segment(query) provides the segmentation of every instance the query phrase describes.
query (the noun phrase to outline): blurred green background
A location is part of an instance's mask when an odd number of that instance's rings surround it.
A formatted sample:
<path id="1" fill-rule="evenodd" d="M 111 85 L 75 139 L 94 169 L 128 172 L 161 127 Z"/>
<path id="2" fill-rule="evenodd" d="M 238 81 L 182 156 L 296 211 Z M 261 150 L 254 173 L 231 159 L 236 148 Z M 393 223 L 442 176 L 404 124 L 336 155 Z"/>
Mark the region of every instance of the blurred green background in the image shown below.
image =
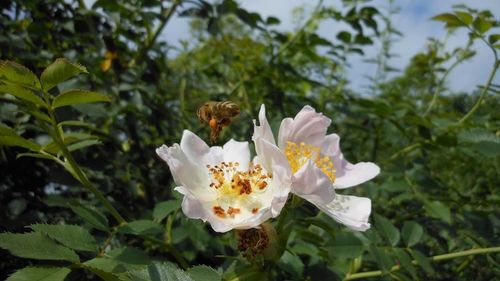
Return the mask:
<path id="1" fill-rule="evenodd" d="M 75 158 L 96 186 L 128 220 L 149 219 L 158 202 L 181 198 L 173 190 L 174 184 L 167 166 L 154 154 L 157 146 L 179 142 L 184 128 L 195 132 L 208 141 L 209 130 L 198 121 L 195 110 L 207 100 L 232 100 L 241 106 L 241 114 L 219 138 L 219 145 L 230 139 L 250 140 L 253 130 L 252 119 L 256 118 L 260 105 L 265 103 L 271 124 L 276 131 L 282 118 L 293 116 L 305 105 L 310 105 L 334 120 L 329 131 L 340 134 L 343 153 L 351 162 L 370 161 L 377 163 L 382 171 L 377 179 L 343 193 L 371 197 L 373 206 L 372 229 L 364 233 L 351 233 L 306 202 L 292 214 L 295 221 L 284 256 L 267 269 L 270 280 L 331 280 L 343 279 L 348 273 L 381 269 L 385 272 L 403 259 L 400 255 L 430 256 L 478 247 L 491 247 L 500 245 L 500 112 L 499 85 L 492 83 L 469 92 L 450 90 L 446 79 L 455 67 L 474 57 L 478 43 L 498 49 L 498 23 L 492 12 L 455 8 L 474 17 L 474 23 L 461 25 L 448 18 L 439 18 L 443 30 L 469 29 L 470 36 L 458 49 L 446 50 L 447 37 L 431 39 L 423 51 L 415 54 L 404 70 L 396 71 L 387 63 L 397 52 L 392 47 L 401 35 L 408 35 L 391 22 L 397 11 L 381 9 L 367 1 L 343 1 L 339 7 L 320 2 L 310 11 L 301 13 L 302 20 L 294 31 L 284 31 L 274 28 L 281 19 L 263 16 L 244 9 L 235 1 L 171 1 L 139 0 L 126 2 L 99 0 L 93 3 L 82 1 L 7 1 L 0 2 L 0 59 L 15 61 L 40 74 L 54 59 L 63 57 L 87 67 L 89 73 L 59 85 L 58 92 L 72 87 L 101 92 L 113 98 L 110 103 L 87 104 L 63 108 L 57 112 L 57 120 L 83 120 L 91 126 L 69 128 L 68 133 L 87 132 L 99 138 L 100 144 L 73 152 Z M 47 160 L 15 156 L 24 148 L 0 146 L 0 231 L 24 232 L 26 225 L 39 222 L 87 225 L 67 205 L 71 199 L 105 212 L 99 202 L 58 165 Z M 238 255 L 233 233 L 217 234 L 200 221 L 188 220 L 180 211 L 172 217 L 172 241 L 191 265 L 203 264 L 222 269 L 227 274 L 253 270 Z M 430 279 L 441 280 L 492 280 L 500 275 L 499 255 L 492 254 L 439 262 L 386 274 L 384 278 L 400 280 Z M 49 138 L 9 94 L 0 94 L 0 121 L 13 128 L 23 137 L 43 144 Z M 348 59 L 354 56 L 371 61 L 376 67 L 368 88 L 362 92 L 355 90 L 346 75 Z M 160 38 L 173 15 L 189 19 L 192 32 L 190 41 L 179 44 Z M 112 240 L 111 246 L 131 245 L 141 249 L 153 258 L 175 262 L 172 257 L 140 239 L 122 236 Z M 33 262 L 15 257 L 0 248 L 0 279 Z M 318 25 L 326 21 L 347 26 L 330 40 L 318 35 Z M 83 280 L 96 277 L 87 272 L 74 272 L 66 280 Z M 364 49 L 374 44 L 380 45 L 380 52 L 373 56 L 364 55 Z M 494 63 L 497 68 L 496 53 L 491 55 L 491 65 L 483 65 L 489 74 Z M 91 233 L 103 242 L 107 236 L 94 229 Z M 407 241 L 409 233 L 421 233 L 416 241 Z"/>

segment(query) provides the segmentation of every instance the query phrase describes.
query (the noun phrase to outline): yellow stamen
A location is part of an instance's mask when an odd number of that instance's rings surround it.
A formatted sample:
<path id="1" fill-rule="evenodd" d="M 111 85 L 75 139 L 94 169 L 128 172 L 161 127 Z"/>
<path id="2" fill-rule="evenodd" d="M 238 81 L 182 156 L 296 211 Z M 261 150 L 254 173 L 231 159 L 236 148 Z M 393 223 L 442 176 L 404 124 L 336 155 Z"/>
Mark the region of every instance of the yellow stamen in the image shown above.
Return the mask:
<path id="1" fill-rule="evenodd" d="M 316 165 L 327 176 L 333 183 L 335 180 L 335 170 L 334 165 L 331 159 L 327 156 L 321 156 L 321 148 L 306 144 L 302 142 L 298 145 L 297 143 L 291 142 L 287 142 L 285 149 L 285 154 L 291 167 L 293 172 L 297 172 L 308 160 L 312 160 Z"/>

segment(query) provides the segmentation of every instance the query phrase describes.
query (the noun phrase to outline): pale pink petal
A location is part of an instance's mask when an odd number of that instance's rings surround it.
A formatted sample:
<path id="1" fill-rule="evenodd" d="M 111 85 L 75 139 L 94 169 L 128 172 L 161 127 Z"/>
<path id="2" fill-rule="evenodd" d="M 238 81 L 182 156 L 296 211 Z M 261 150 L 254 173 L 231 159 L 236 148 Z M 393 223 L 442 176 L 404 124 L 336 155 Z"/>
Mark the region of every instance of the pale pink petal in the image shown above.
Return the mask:
<path id="1" fill-rule="evenodd" d="M 331 122 L 329 118 L 325 116 L 321 113 L 317 113 L 314 108 L 305 105 L 302 110 L 297 114 L 293 120 L 286 118 L 282 121 L 279 131 L 278 142 L 280 148 L 284 149 L 288 141 L 298 143 L 303 142 L 310 145 L 316 146 L 320 146 L 323 142 L 327 129 Z"/>
<path id="2" fill-rule="evenodd" d="M 336 178 L 333 184 L 334 188 L 341 189 L 358 185 L 372 179 L 380 173 L 380 169 L 376 164 L 369 162 L 361 162 L 356 164 L 352 164 L 345 159 L 339 146 L 340 138 L 337 134 L 331 134 L 326 136 L 321 147 L 321 153 L 329 157 L 333 161 L 336 172 Z"/>
<path id="3" fill-rule="evenodd" d="M 343 195 L 336 194 L 334 200 L 327 204 L 320 201 L 310 201 L 322 211 L 340 223 L 341 223 L 353 230 L 364 231 L 370 228 L 370 225 L 368 221 L 371 211 L 371 201 L 369 198 Z"/>
<path id="4" fill-rule="evenodd" d="M 230 139 L 223 147 L 223 158 L 225 162 L 235 162 L 239 163 L 238 170 L 243 171 L 248 171 L 248 165 L 250 161 L 250 154 L 248 142 L 241 142 Z"/>
<path id="5" fill-rule="evenodd" d="M 257 120 L 253 120 L 254 126 L 254 133 L 252 139 L 254 140 L 257 138 L 261 138 L 265 140 L 274 145 L 275 145 L 275 140 L 270 126 L 268 121 L 266 117 L 266 113 L 265 106 L 266 105 L 262 104 L 259 113 L 259 126 L 257 126 L 256 121 Z"/>
<path id="6" fill-rule="evenodd" d="M 335 195 L 334 189 L 331 182 L 330 178 L 320 169 L 310 160 L 299 169 L 293 176 L 292 181 L 291 192 L 307 200 L 312 201 L 321 201 L 326 203 L 332 201 Z"/>

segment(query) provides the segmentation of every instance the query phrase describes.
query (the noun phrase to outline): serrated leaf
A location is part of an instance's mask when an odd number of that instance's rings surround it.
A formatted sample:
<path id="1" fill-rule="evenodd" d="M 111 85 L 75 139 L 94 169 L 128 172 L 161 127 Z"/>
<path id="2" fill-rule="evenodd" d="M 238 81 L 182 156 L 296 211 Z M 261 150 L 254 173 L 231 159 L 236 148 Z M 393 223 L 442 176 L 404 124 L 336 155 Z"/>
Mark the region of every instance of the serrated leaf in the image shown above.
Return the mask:
<path id="1" fill-rule="evenodd" d="M 362 242 L 356 237 L 351 233 L 341 233 L 336 235 L 332 246 L 327 246 L 326 248 L 333 256 L 341 258 L 355 258 L 361 255 L 364 250 L 364 246 Z"/>
<path id="2" fill-rule="evenodd" d="M 98 268 L 93 267 L 86 264 L 87 262 L 83 264 L 81 264 L 82 268 L 83 268 L 90 271 L 94 273 L 102 279 L 102 280 L 107 281 L 127 281 L 124 279 L 119 278 L 119 276 L 113 273 L 104 271 Z"/>
<path id="3" fill-rule="evenodd" d="M 422 226 L 415 222 L 411 221 L 408 221 L 404 223 L 402 230 L 402 236 L 404 241 L 408 247 L 412 247 L 413 246 L 419 242 L 423 234 L 423 230 Z"/>
<path id="4" fill-rule="evenodd" d="M 171 281 L 196 281 L 190 277 L 187 273 L 174 266 L 170 264 L 165 263 L 161 264 L 160 263 L 156 263 L 144 269 L 137 270 L 131 271 L 128 274 L 132 281 L 162 281 L 166 280 Z"/>
<path id="5" fill-rule="evenodd" d="M 16 146 L 21 147 L 37 152 L 41 149 L 41 146 L 36 143 L 33 142 L 25 139 L 19 136 L 0 136 L 0 147 L 1 145 L 10 146 Z"/>
<path id="6" fill-rule="evenodd" d="M 70 269 L 61 267 L 26 267 L 19 270 L 14 273 L 5 280 L 7 281 L 63 281 L 65 278 L 71 271 Z"/>
<path id="7" fill-rule="evenodd" d="M 435 272 L 429 260 L 429 258 L 422 254 L 420 251 L 416 250 L 411 250 L 411 253 L 413 257 L 417 262 L 420 267 L 422 267 L 423 270 L 430 275 L 433 275 Z"/>
<path id="8" fill-rule="evenodd" d="M 398 229 L 387 219 L 379 215 L 375 215 L 375 225 L 379 233 L 381 233 L 383 237 L 385 237 L 389 243 L 393 246 L 397 245 L 400 239 L 400 234 Z"/>
<path id="9" fill-rule="evenodd" d="M 484 129 L 478 128 L 474 128 L 469 130 L 463 131 L 458 134 L 458 140 L 463 143 L 470 143 L 491 142 L 500 143 L 500 137 L 495 134 L 494 133 Z"/>
<path id="10" fill-rule="evenodd" d="M 41 75 L 40 79 L 42 86 L 45 91 L 48 91 L 52 88 L 58 84 L 63 82 L 81 73 L 88 73 L 87 69 L 83 66 L 79 64 L 73 63 L 64 58 L 59 58 L 46 68 Z"/>
<path id="11" fill-rule="evenodd" d="M 448 223 L 449 224 L 451 224 L 451 213 L 449 207 L 439 201 L 428 201 L 424 203 L 424 207 L 427 213 L 431 216 L 435 218 L 440 219 Z"/>
<path id="12" fill-rule="evenodd" d="M 69 205 L 73 212 L 74 212 L 95 228 L 104 231 L 109 231 L 108 221 L 106 217 L 95 210 L 81 204 L 81 203 L 73 201 Z"/>
<path id="13" fill-rule="evenodd" d="M 12 84 L 0 84 L 0 93 L 4 93 L 12 95 L 19 99 L 35 104 L 41 106 L 46 107 L 46 104 L 44 100 L 32 91 L 28 89 L 18 85 Z"/>
<path id="14" fill-rule="evenodd" d="M 111 100 L 108 96 L 95 92 L 88 91 L 82 90 L 71 90 L 64 92 L 57 96 L 54 100 L 52 104 L 53 108 L 57 108 L 65 106 L 85 103 L 104 102 L 108 102 Z"/>
<path id="15" fill-rule="evenodd" d="M 417 277 L 417 273 L 414 265 L 413 265 L 411 257 L 407 254 L 405 250 L 398 248 L 394 248 L 393 251 L 403 268 L 407 270 L 416 281 Z"/>
<path id="16" fill-rule="evenodd" d="M 10 61 L 0 61 L 0 80 L 4 80 L 25 86 L 30 88 L 37 89 L 41 89 L 40 83 L 36 75 L 32 71 L 25 67 L 17 63 Z"/>
<path id="17" fill-rule="evenodd" d="M 188 269 L 187 272 L 192 279 L 196 281 L 218 281 L 222 280 L 222 276 L 217 271 L 212 268 L 208 266 L 202 265 L 197 265 L 199 266 L 195 266 Z"/>
<path id="18" fill-rule="evenodd" d="M 147 220 L 136 220 L 138 221 L 133 221 L 126 224 L 118 228 L 118 232 L 128 234 L 143 235 L 154 234 L 158 234 L 163 232 L 162 226 L 157 223 L 153 221 Z"/>
<path id="19" fill-rule="evenodd" d="M 44 234 L 34 232 L 30 233 L 19 234 L 7 233 L 0 233 L 0 247 L 10 251 L 13 255 L 25 258 L 39 259 L 44 260 L 64 260 L 72 262 L 79 262 L 79 257 L 74 251 L 58 244 Z"/>
<path id="20" fill-rule="evenodd" d="M 172 212 L 180 208 L 180 202 L 177 200 L 167 200 L 169 201 L 165 201 L 157 203 L 153 211 L 153 217 L 155 221 L 160 222 Z"/>
<path id="21" fill-rule="evenodd" d="M 38 224 L 34 224 L 29 227 L 37 232 L 41 232 L 47 235 L 65 246 L 75 250 L 94 252 L 98 249 L 96 241 L 92 235 L 88 231 L 82 227 L 74 225 L 58 225 Z"/>

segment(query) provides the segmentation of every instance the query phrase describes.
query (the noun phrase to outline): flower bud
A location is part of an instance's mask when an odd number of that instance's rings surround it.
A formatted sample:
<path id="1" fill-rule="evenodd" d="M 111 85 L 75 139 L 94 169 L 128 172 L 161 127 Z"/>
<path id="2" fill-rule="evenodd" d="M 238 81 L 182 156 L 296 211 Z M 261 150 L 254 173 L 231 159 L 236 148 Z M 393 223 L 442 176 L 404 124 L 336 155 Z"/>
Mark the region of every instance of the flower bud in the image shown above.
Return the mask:
<path id="1" fill-rule="evenodd" d="M 244 230 L 236 230 L 236 234 L 238 242 L 238 249 L 247 260 L 254 262 L 260 260 L 276 260 L 280 258 L 283 252 L 276 231 L 271 223 L 265 222 L 258 227 Z"/>

